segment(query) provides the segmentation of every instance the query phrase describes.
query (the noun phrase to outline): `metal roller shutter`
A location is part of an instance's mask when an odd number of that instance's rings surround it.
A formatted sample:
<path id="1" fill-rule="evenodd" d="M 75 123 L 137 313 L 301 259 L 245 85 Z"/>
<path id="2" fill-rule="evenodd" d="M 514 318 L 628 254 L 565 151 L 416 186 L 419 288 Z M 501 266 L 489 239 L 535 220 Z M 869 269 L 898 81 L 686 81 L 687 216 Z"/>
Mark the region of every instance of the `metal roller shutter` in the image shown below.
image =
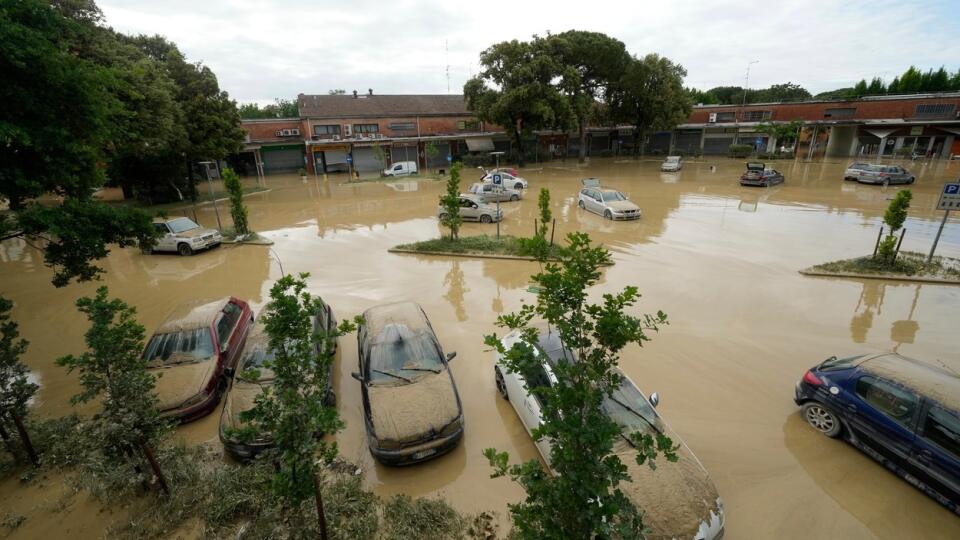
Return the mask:
<path id="1" fill-rule="evenodd" d="M 714 155 L 727 153 L 731 144 L 733 144 L 733 138 L 720 137 L 722 138 L 705 138 L 703 152 L 705 154 L 710 154 Z"/>
<path id="2" fill-rule="evenodd" d="M 265 173 L 273 173 L 297 171 L 299 169 L 305 167 L 304 156 L 304 147 L 291 148 L 287 147 L 276 148 L 264 147 L 262 151 L 263 164 Z"/>
<path id="3" fill-rule="evenodd" d="M 655 133 L 651 138 L 648 145 L 647 152 L 654 153 L 667 154 L 669 151 L 671 134 L 668 132 Z"/>
<path id="4" fill-rule="evenodd" d="M 700 153 L 700 146 L 701 132 L 697 131 L 682 131 L 677 134 L 674 146 L 674 153 L 677 154 L 690 155 Z"/>
<path id="5" fill-rule="evenodd" d="M 361 172 L 381 171 L 384 167 L 378 159 L 373 148 L 371 147 L 355 147 L 352 152 L 353 156 L 353 166 L 356 171 Z"/>
<path id="6" fill-rule="evenodd" d="M 394 145 L 391 149 L 391 158 L 393 163 L 411 161 L 418 162 L 417 145 Z"/>

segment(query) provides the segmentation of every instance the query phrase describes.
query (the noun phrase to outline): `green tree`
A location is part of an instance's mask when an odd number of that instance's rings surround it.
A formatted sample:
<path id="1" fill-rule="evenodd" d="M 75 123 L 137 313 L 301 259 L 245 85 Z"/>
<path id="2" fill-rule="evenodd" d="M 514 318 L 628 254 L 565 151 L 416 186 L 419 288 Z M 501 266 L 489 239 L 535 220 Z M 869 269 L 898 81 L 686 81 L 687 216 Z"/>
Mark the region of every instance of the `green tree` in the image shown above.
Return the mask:
<path id="1" fill-rule="evenodd" d="M 267 458 L 275 460 L 276 465 L 271 486 L 273 492 L 288 512 L 295 512 L 308 498 L 315 498 L 322 534 L 326 539 L 326 529 L 317 456 L 329 463 L 337 454 L 336 443 L 319 438 L 318 434 L 333 434 L 344 426 L 335 408 L 324 403 L 328 371 L 333 359 L 336 341 L 339 337 L 355 330 L 355 322 L 343 321 L 334 331 L 314 330 L 311 318 L 323 308 L 322 301 L 305 290 L 308 274 L 302 273 L 296 278 L 286 274 L 271 287 L 270 298 L 262 316 L 273 358 L 264 365 L 274 373 L 273 384 L 265 388 L 255 399 L 253 408 L 240 414 L 245 426 L 238 435 L 251 438 L 254 434 L 267 434 L 275 446 Z M 250 372 L 244 375 L 250 380 L 258 380 L 259 374 Z"/>
<path id="2" fill-rule="evenodd" d="M 701 105 L 719 104 L 720 102 L 715 95 L 708 91 L 704 91 L 694 88 L 687 88 L 686 90 L 692 104 L 703 104 Z"/>
<path id="3" fill-rule="evenodd" d="M 551 56 L 557 60 L 561 67 L 558 84 L 561 92 L 566 95 L 576 121 L 580 141 L 578 159 L 581 164 L 585 161 L 587 145 L 587 127 L 597 101 L 608 94 L 610 86 L 620 80 L 631 58 L 622 42 L 603 33 L 573 30 L 546 37 L 545 44 Z"/>
<path id="4" fill-rule="evenodd" d="M 502 126 L 510 133 L 517 151 L 519 167 L 525 166 L 524 137 L 535 130 L 569 127 L 571 115 L 567 99 L 553 83 L 560 70 L 558 63 L 548 52 L 541 38 L 534 37 L 532 43 L 514 40 L 495 44 L 483 51 L 480 55 L 481 73 L 465 83 L 464 92 L 467 108 L 481 120 Z"/>
<path id="5" fill-rule="evenodd" d="M 234 231 L 237 236 L 245 235 L 249 233 L 248 220 L 248 213 L 243 201 L 243 188 L 239 177 L 236 172 L 229 168 L 225 168 L 222 173 L 223 180 L 225 188 L 229 194 L 230 204 L 231 206 L 230 211 L 234 226 Z"/>
<path id="6" fill-rule="evenodd" d="M 900 78 L 895 76 L 894 79 L 890 83 L 887 88 L 887 94 L 893 94 L 902 93 L 903 91 L 901 87 Z"/>
<path id="7" fill-rule="evenodd" d="M 539 192 L 538 199 L 538 207 L 540 215 L 540 225 L 538 229 L 538 236 L 545 240 L 549 224 L 552 219 L 552 212 L 550 206 L 550 191 L 546 188 L 542 187 Z"/>
<path id="8" fill-rule="evenodd" d="M 13 452 L 11 441 L 7 431 L 8 421 L 13 423 L 18 433 L 24 448 L 33 463 L 37 465 L 39 461 L 23 421 L 28 411 L 28 403 L 39 387 L 28 379 L 29 369 L 20 361 L 30 343 L 20 337 L 17 323 L 12 321 L 9 314 L 13 306 L 12 302 L 0 295 L 0 435 Z"/>
<path id="9" fill-rule="evenodd" d="M 802 126 L 802 122 L 797 120 L 786 123 L 780 123 L 764 122 L 760 124 L 756 128 L 758 132 L 764 133 L 776 139 L 778 144 L 785 146 L 793 146 L 797 140 Z"/>
<path id="10" fill-rule="evenodd" d="M 873 77 L 867 89 L 867 95 L 881 95 L 886 93 L 886 88 L 881 78 L 877 77 Z"/>
<path id="11" fill-rule="evenodd" d="M 484 453 L 494 468 L 494 476 L 509 476 L 526 490 L 526 500 L 509 506 L 518 538 L 641 538 L 643 526 L 640 512 L 620 489 L 620 483 L 631 481 L 614 448 L 614 441 L 621 436 L 621 427 L 603 411 L 602 404 L 624 380 L 617 367 L 622 349 L 632 343 L 641 345 L 650 339 L 647 333 L 666 323 L 665 313 L 636 317 L 625 313 L 640 299 L 636 287 L 628 287 L 617 293 L 605 293 L 600 304 L 588 302 L 588 290 L 599 281 L 601 266 L 611 259 L 605 248 L 593 246 L 585 233 L 571 233 L 559 263 L 547 263 L 544 270 L 531 278 L 540 288 L 536 305 L 524 305 L 519 312 L 500 316 L 497 325 L 521 333 L 521 339 L 508 350 L 496 334 L 485 336 L 485 343 L 499 352 L 508 371 L 519 373 L 527 380 L 533 380 L 543 358 L 534 352 L 538 330 L 530 325 L 539 318 L 558 334 L 576 361 L 551 364 L 557 383 L 547 387 L 528 387 L 542 402 L 543 423 L 533 431 L 534 439 L 549 438 L 551 475 L 544 471 L 538 459 L 510 466 L 508 453 L 489 448 Z M 654 467 L 654 458 L 662 452 L 669 461 L 676 461 L 675 446 L 664 434 L 628 433 L 629 439 L 637 450 L 636 462 Z"/>
<path id="12" fill-rule="evenodd" d="M 798 101 L 808 99 L 812 97 L 809 91 L 799 85 L 791 82 L 780 84 L 775 84 L 766 89 L 758 90 L 758 95 L 756 101 L 771 102 Z"/>
<path id="13" fill-rule="evenodd" d="M 656 54 L 649 54 L 642 58 L 633 58 L 621 79 L 611 90 L 610 100 L 612 115 L 617 120 L 634 124 L 633 143 L 634 154 L 639 155 L 645 135 L 652 130 L 665 130 L 672 129 L 689 116 L 692 106 L 690 99 L 682 84 L 686 71 L 682 66 Z"/>
<path id="14" fill-rule="evenodd" d="M 462 223 L 462 218 L 460 214 L 460 177 L 462 164 L 458 162 L 453 164 L 446 186 L 446 191 L 440 198 L 441 209 L 440 220 L 441 224 L 450 230 L 450 239 L 457 240 L 460 226 Z"/>
<path id="15" fill-rule="evenodd" d="M 429 166 L 432 160 L 439 156 L 440 151 L 436 143 L 432 141 L 428 141 L 424 147 L 424 151 L 427 158 L 426 162 L 427 166 L 428 172 L 430 168 Z"/>
<path id="16" fill-rule="evenodd" d="M 856 98 L 861 97 L 867 95 L 868 89 L 867 82 L 862 78 L 853 88 L 850 93 L 850 97 Z"/>
<path id="17" fill-rule="evenodd" d="M 275 98 L 274 103 L 266 105 L 262 107 L 255 103 L 249 103 L 240 105 L 238 110 L 239 118 L 248 119 L 287 118 L 299 118 L 299 110 L 296 101 L 279 98 Z"/>
<path id="18" fill-rule="evenodd" d="M 912 192 L 909 190 L 900 190 L 891 201 L 884 215 L 884 222 L 889 228 L 888 234 L 881 242 L 878 251 L 880 257 L 885 263 L 892 264 L 895 260 L 895 247 L 898 239 L 895 234 L 903 225 L 907 217 L 907 210 L 909 209 L 912 198 Z"/>
<path id="19" fill-rule="evenodd" d="M 133 465 L 136 471 L 140 471 L 137 453 L 142 454 L 150 465 L 163 492 L 170 492 L 154 453 L 155 449 L 169 431 L 169 427 L 158 413 L 158 399 L 154 391 L 155 379 L 147 370 L 147 362 L 142 356 L 145 335 L 144 327 L 135 320 L 136 310 L 118 299 L 109 299 L 107 287 L 98 287 L 95 298 L 81 297 L 76 303 L 80 312 L 85 314 L 92 325 L 85 335 L 88 351 L 78 356 L 68 355 L 57 359 L 56 363 L 71 372 L 78 371 L 81 391 L 70 399 L 75 404 L 98 400 L 101 409 L 93 417 L 86 429 L 95 447 L 107 462 L 118 465 Z"/>

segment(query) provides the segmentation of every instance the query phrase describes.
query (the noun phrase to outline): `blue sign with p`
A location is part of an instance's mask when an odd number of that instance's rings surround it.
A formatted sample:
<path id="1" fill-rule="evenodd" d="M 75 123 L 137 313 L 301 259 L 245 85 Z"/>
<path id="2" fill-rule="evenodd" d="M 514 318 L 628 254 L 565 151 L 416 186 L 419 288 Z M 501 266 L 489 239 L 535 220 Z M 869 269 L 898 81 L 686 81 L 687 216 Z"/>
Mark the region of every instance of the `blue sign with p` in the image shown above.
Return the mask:
<path id="1" fill-rule="evenodd" d="M 960 184 L 947 184 L 944 189 L 944 193 L 952 195 L 960 194 Z"/>

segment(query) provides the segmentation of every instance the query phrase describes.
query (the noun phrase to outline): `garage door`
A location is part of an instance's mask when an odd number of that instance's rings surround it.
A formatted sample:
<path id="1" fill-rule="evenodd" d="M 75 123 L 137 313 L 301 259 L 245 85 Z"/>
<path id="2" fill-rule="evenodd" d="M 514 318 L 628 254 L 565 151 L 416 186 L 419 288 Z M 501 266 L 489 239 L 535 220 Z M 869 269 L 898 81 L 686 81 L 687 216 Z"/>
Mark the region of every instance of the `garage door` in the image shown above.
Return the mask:
<path id="1" fill-rule="evenodd" d="M 296 171 L 301 168 L 305 167 L 304 156 L 304 148 L 299 146 L 294 148 L 282 148 L 272 149 L 269 147 L 262 148 L 262 155 L 264 170 L 266 174 Z"/>
<path id="2" fill-rule="evenodd" d="M 376 154 L 374 148 L 370 147 L 355 147 L 353 150 L 353 167 L 359 172 L 368 172 L 379 171 L 384 168 Z"/>
<path id="3" fill-rule="evenodd" d="M 731 144 L 733 144 L 733 138 L 720 137 L 722 138 L 705 138 L 703 152 L 705 154 L 710 154 L 714 155 L 727 153 Z"/>
<path id="4" fill-rule="evenodd" d="M 701 131 L 682 131 L 677 134 L 674 146 L 674 154 L 693 155 L 700 152 L 700 147 Z"/>
<path id="5" fill-rule="evenodd" d="M 589 138 L 589 146 L 590 154 L 594 155 L 610 148 L 610 138 L 606 135 L 594 135 Z"/>
<path id="6" fill-rule="evenodd" d="M 418 162 L 417 151 L 417 145 L 394 145 L 391 150 L 391 157 L 393 163 L 409 161 Z"/>
<path id="7" fill-rule="evenodd" d="M 671 134 L 668 131 L 663 133 L 656 133 L 651 137 L 648 145 L 647 152 L 652 153 L 659 153 L 664 155 L 669 152 Z"/>

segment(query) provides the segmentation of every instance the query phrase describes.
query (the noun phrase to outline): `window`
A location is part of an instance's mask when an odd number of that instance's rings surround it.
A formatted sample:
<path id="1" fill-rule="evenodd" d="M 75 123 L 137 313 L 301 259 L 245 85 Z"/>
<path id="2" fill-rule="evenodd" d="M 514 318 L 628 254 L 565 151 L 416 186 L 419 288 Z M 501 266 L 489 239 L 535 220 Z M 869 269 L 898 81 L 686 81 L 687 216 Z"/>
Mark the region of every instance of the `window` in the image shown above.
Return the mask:
<path id="1" fill-rule="evenodd" d="M 353 131 L 356 133 L 379 133 L 379 124 L 355 124 L 353 127 Z"/>
<path id="2" fill-rule="evenodd" d="M 154 223 L 154 226 L 157 232 L 161 235 L 165 235 L 169 233 L 170 232 L 165 223 Z"/>
<path id="3" fill-rule="evenodd" d="M 460 207 L 465 208 L 471 208 L 475 207 L 474 203 L 469 199 L 460 199 Z"/>
<path id="4" fill-rule="evenodd" d="M 922 104 L 916 106 L 916 117 L 939 117 L 950 116 L 956 108 L 956 104 Z"/>
<path id="5" fill-rule="evenodd" d="M 766 110 L 768 111 L 747 111 L 743 113 L 743 121 L 753 122 L 760 121 L 769 120 L 771 117 L 772 111 Z"/>
<path id="6" fill-rule="evenodd" d="M 168 222 L 168 225 L 172 232 L 176 234 L 201 227 L 198 224 L 186 217 L 180 217 L 182 218 L 177 218 Z"/>
<path id="7" fill-rule="evenodd" d="M 312 128 L 314 129 L 314 134 L 319 136 L 328 135 L 340 135 L 341 129 L 340 125 L 316 125 Z"/>
<path id="8" fill-rule="evenodd" d="M 389 324 L 373 340 L 369 359 L 369 381 L 376 383 L 396 383 L 400 381 L 410 382 L 415 378 L 429 372 L 438 373 L 443 369 L 443 362 L 437 345 L 430 333 L 422 330 L 414 331 L 404 324 Z"/>
<path id="9" fill-rule="evenodd" d="M 957 457 L 960 458 L 960 419 L 955 415 L 937 406 L 932 406 L 927 415 L 923 428 L 923 437 L 938 446 Z"/>
<path id="10" fill-rule="evenodd" d="M 463 130 L 474 131 L 479 130 L 479 122 L 474 119 L 472 120 L 462 120 L 457 122 L 457 130 Z"/>
<path id="11" fill-rule="evenodd" d="M 546 399 L 538 389 L 543 389 L 550 388 L 551 384 L 547 374 L 543 366 L 541 365 L 534 368 L 534 372 L 530 378 L 526 382 L 531 394 L 537 399 L 541 406 L 546 403 Z"/>
<path id="12" fill-rule="evenodd" d="M 142 358 L 147 361 L 149 367 L 157 367 L 204 361 L 214 356 L 213 346 L 209 327 L 202 327 L 194 329 L 164 334 L 157 334 L 152 337 L 145 347 Z"/>
<path id="13" fill-rule="evenodd" d="M 614 191 L 612 192 L 603 192 L 602 196 L 604 202 L 615 202 L 627 200 L 621 193 Z"/>
<path id="14" fill-rule="evenodd" d="M 854 116 L 856 112 L 856 108 L 827 108 L 824 113 L 824 118 L 849 118 Z"/>
<path id="15" fill-rule="evenodd" d="M 736 120 L 736 112 L 720 112 L 716 114 L 716 122 L 732 122 Z"/>
<path id="16" fill-rule="evenodd" d="M 882 413 L 902 424 L 909 424 L 917 407 L 918 400 L 915 395 L 892 384 L 874 377 L 864 376 L 856 382 L 856 393 L 866 402 Z"/>
<path id="17" fill-rule="evenodd" d="M 221 349 L 226 347 L 233 329 L 237 326 L 242 310 L 238 305 L 231 303 L 227 303 L 223 310 L 222 315 L 217 323 L 217 334 Z"/>
<path id="18" fill-rule="evenodd" d="M 416 129 L 416 124 L 412 122 L 403 122 L 401 123 L 391 123 L 387 126 L 392 130 L 399 131 L 412 131 Z"/>

